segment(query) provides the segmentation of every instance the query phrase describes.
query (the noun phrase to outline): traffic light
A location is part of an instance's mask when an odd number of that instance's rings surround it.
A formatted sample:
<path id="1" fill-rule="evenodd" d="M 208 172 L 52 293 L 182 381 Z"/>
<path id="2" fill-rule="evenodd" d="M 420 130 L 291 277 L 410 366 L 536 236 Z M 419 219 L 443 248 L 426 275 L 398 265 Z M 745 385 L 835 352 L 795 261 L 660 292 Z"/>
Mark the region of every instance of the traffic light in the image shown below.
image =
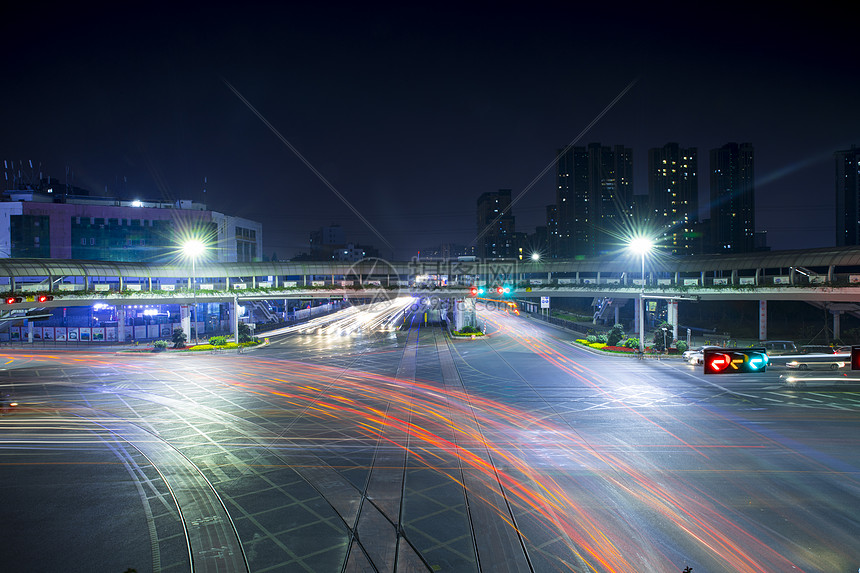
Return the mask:
<path id="1" fill-rule="evenodd" d="M 37 302 L 41 303 L 44 302 L 51 301 L 54 299 L 53 295 L 39 295 L 37 298 Z"/>
<path id="2" fill-rule="evenodd" d="M 751 348 L 747 349 L 731 348 L 704 349 L 704 374 L 713 374 L 755 373 L 767 371 L 768 357 L 764 348 Z"/>
<path id="3" fill-rule="evenodd" d="M 13 297 L 7 297 L 5 300 L 6 304 L 12 304 L 24 302 L 22 297 L 17 297 L 11 296 Z"/>
<path id="4" fill-rule="evenodd" d="M 471 287 L 470 288 L 470 296 L 477 296 L 479 291 L 477 287 L 473 286 Z"/>
<path id="5" fill-rule="evenodd" d="M 851 370 L 860 370 L 860 346 L 851 346 Z"/>

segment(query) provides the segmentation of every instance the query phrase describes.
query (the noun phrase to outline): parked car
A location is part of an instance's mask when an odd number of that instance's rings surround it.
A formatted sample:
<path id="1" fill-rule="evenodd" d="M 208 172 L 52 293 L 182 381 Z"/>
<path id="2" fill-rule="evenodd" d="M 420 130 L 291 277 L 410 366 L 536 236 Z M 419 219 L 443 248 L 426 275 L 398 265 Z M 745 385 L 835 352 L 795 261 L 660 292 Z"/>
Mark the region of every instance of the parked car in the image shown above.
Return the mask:
<path id="1" fill-rule="evenodd" d="M 709 345 L 705 345 L 684 352 L 682 356 L 684 360 L 691 364 L 698 365 L 704 364 L 704 350 L 712 348 L 720 348 L 720 346 Z"/>
<path id="2" fill-rule="evenodd" d="M 836 348 L 832 346 L 824 345 L 802 345 L 799 350 L 800 350 L 800 354 L 834 354 L 838 352 Z M 850 354 L 850 346 L 848 351 Z"/>
<path id="3" fill-rule="evenodd" d="M 763 341 L 760 346 L 764 347 L 768 355 L 772 356 L 790 354 L 798 354 L 799 352 L 796 345 L 793 341 L 782 340 Z"/>

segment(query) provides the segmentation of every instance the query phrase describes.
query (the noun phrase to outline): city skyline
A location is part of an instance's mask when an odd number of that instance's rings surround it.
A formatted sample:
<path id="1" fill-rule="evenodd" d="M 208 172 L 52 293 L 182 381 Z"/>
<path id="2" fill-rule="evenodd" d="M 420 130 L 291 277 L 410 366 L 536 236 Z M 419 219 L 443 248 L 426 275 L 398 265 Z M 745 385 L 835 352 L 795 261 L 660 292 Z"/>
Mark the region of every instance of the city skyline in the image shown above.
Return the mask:
<path id="1" fill-rule="evenodd" d="M 860 81 L 839 62 L 849 44 L 838 31 L 848 23 L 816 16 L 745 7 L 741 20 L 728 4 L 720 12 L 697 17 L 669 8 L 658 16 L 631 3 L 612 13 L 551 3 L 524 10 L 514 5 L 422 8 L 380 5 L 361 8 L 342 4 L 329 11 L 307 6 L 274 8 L 256 5 L 228 14 L 177 9 L 169 22 L 154 13 L 136 14 L 132 22 L 93 7 L 65 8 L 39 13 L 32 6 L 16 6 L 2 24 L 2 46 L 10 58 L 4 75 L 17 87 L 0 96 L 5 115 L 0 159 L 41 162 L 46 172 L 61 180 L 70 166 L 77 186 L 156 199 L 166 196 L 207 202 L 209 208 L 260 221 L 266 230 L 264 255 L 285 258 L 305 251 L 310 231 L 337 223 L 356 241 L 391 253 L 356 211 L 404 258 L 439 242 L 469 243 L 474 240 L 474 203 L 479 194 L 510 188 L 515 196 L 530 189 L 514 207 L 519 232 L 544 224 L 546 206 L 555 202 L 554 169 L 539 176 L 554 159 L 554 152 L 579 137 L 577 144 L 621 145 L 632 149 L 635 193 L 647 192 L 647 151 L 673 141 L 704 153 L 732 141 L 752 143 L 756 150 L 757 231 L 767 231 L 773 249 L 833 246 L 835 231 L 834 153 L 860 141 L 860 119 L 852 107 Z M 224 83 L 235 88 L 308 162 L 304 164 Z M 354 207 L 353 211 L 307 167 L 309 163 Z M 707 191 L 707 179 L 700 178 L 700 199 Z M 609 103 L 632 84 L 614 106 Z"/>

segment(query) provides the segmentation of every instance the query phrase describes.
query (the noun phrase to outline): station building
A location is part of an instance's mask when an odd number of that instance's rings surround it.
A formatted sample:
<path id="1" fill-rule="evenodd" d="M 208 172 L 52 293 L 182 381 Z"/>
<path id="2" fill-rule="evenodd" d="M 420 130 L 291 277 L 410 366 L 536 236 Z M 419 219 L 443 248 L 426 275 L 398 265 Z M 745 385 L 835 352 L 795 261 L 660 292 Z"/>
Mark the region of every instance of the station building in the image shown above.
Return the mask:
<path id="1" fill-rule="evenodd" d="M 189 200 L 165 201 L 125 200 L 109 197 L 82 195 L 54 194 L 47 190 L 5 191 L 4 201 L 0 201 L 0 258 L 39 258 L 159 263 L 175 260 L 182 241 L 193 236 L 205 238 L 210 247 L 208 260 L 220 262 L 258 262 L 262 255 L 262 225 L 258 222 L 209 210 L 205 204 Z"/>

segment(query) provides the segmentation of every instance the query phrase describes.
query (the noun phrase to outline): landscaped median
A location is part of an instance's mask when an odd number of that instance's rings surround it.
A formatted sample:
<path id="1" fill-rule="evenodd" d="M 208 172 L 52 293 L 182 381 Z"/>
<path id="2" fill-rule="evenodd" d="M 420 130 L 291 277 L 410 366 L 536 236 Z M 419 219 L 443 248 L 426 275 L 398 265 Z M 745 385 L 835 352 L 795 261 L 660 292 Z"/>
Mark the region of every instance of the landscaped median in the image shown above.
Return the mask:
<path id="1" fill-rule="evenodd" d="M 581 345 L 597 350 L 610 353 L 629 354 L 635 353 L 638 349 L 639 341 L 637 338 L 629 338 L 624 341 L 622 346 L 610 345 L 606 342 L 598 339 L 602 337 L 588 337 L 591 338 L 595 338 L 595 340 L 583 339 L 576 339 L 574 342 Z"/>
<path id="2" fill-rule="evenodd" d="M 190 346 L 170 346 L 169 342 L 165 340 L 158 340 L 154 341 L 151 348 L 143 347 L 137 347 L 118 351 L 124 353 L 135 353 L 168 352 L 172 353 L 181 352 L 192 352 L 207 351 L 230 350 L 240 350 L 261 345 L 264 342 L 256 338 L 255 340 L 238 343 L 215 340 L 216 344 L 212 344 L 211 340 L 207 343 Z M 213 337 L 216 338 L 225 338 L 223 337 Z"/>
<path id="3" fill-rule="evenodd" d="M 477 328 L 468 326 L 465 326 L 461 331 L 457 331 L 451 330 L 451 334 L 455 337 L 466 338 L 473 338 L 479 336 L 484 336 L 484 332 Z"/>

